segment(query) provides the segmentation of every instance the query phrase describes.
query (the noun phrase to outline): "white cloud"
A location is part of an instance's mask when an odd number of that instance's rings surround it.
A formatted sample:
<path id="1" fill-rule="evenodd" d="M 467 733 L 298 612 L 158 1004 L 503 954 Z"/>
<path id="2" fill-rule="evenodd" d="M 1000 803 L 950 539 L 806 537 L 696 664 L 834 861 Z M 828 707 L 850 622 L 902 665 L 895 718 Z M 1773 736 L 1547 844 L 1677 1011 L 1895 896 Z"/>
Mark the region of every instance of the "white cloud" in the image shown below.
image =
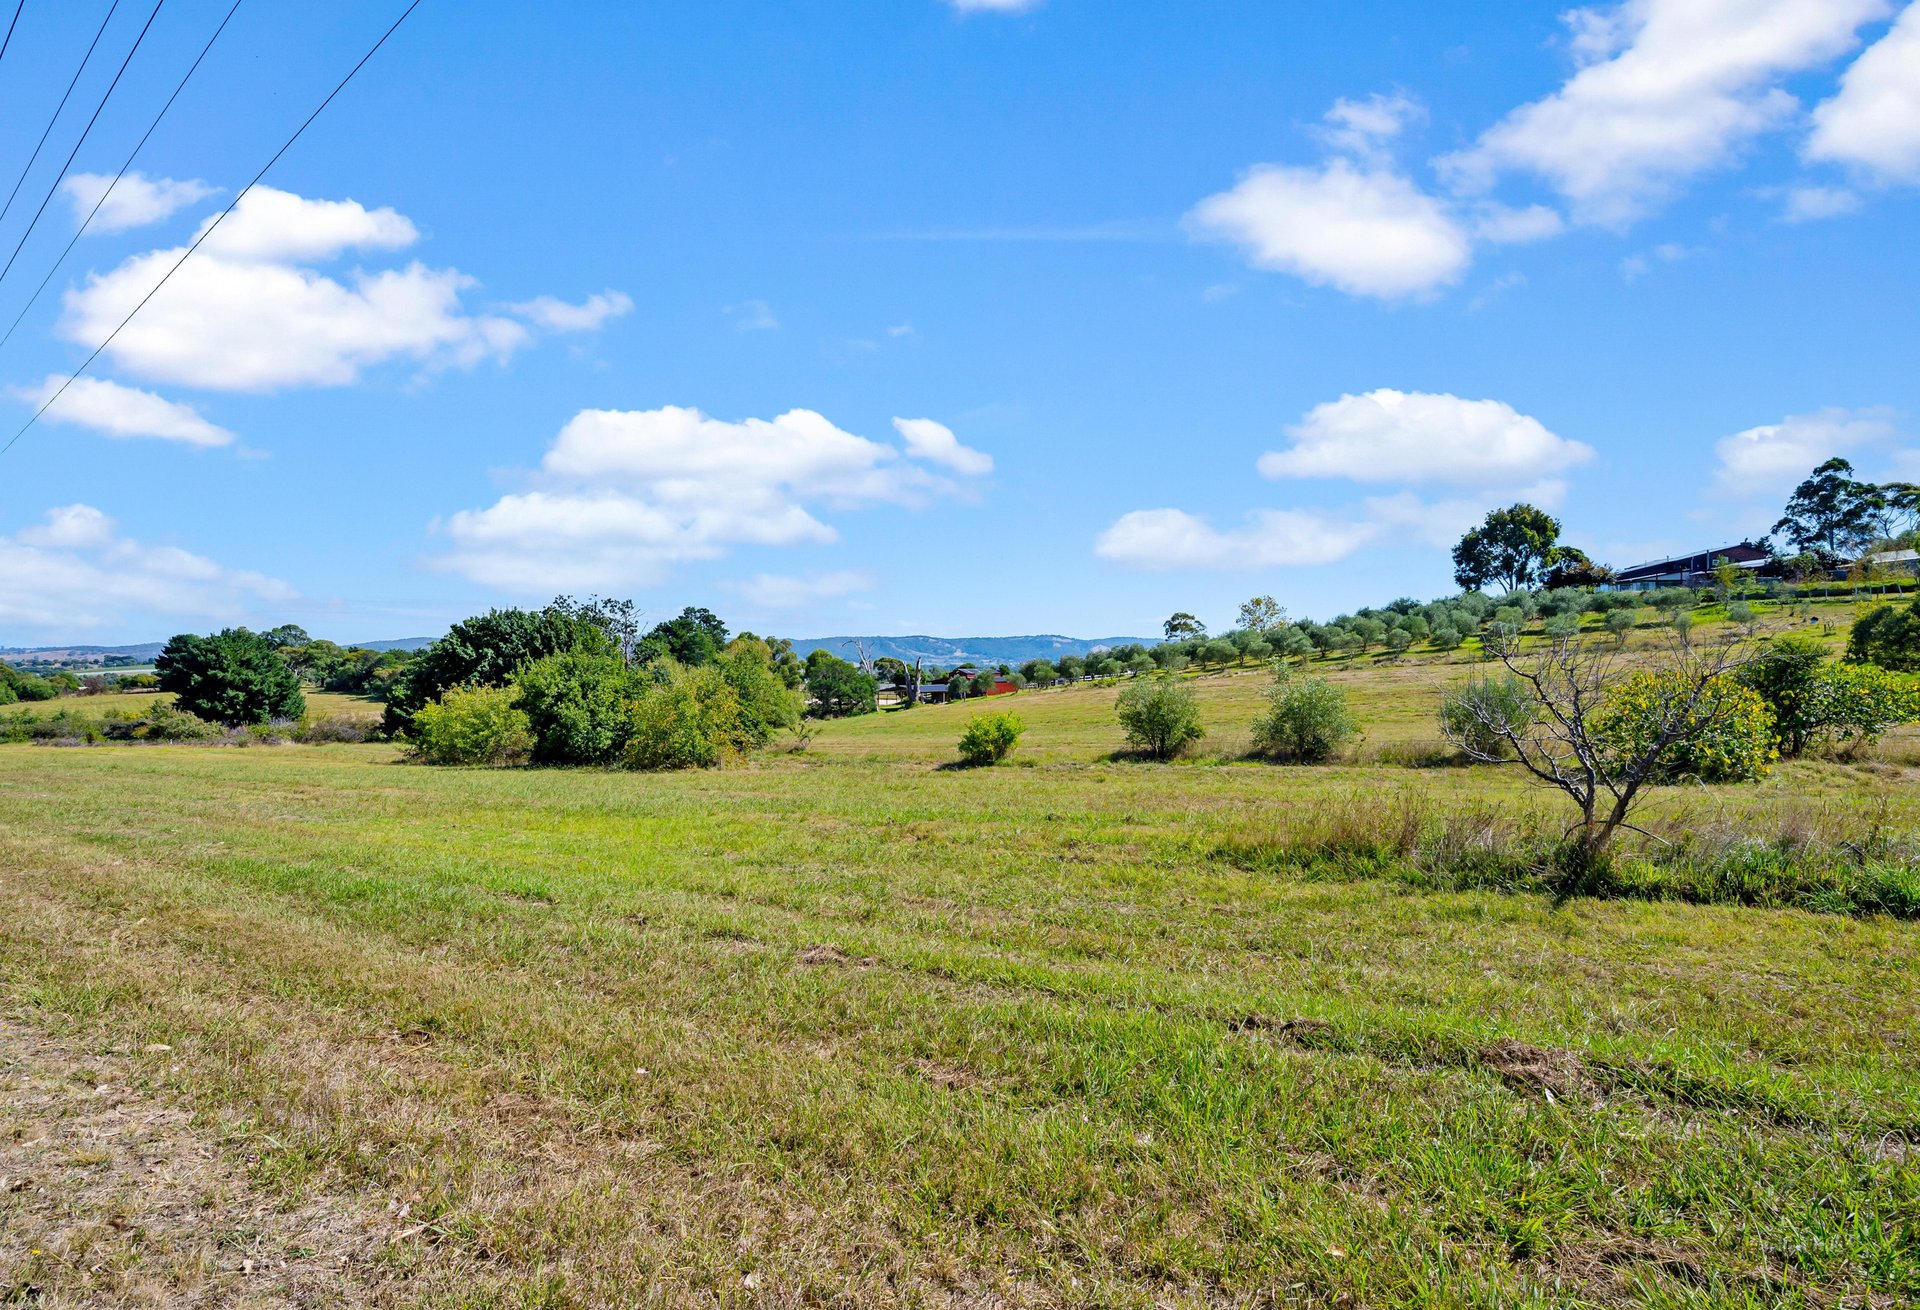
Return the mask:
<path id="1" fill-rule="evenodd" d="M 61 393 L 64 376 L 51 374 L 38 388 L 14 388 L 14 394 L 37 409 L 58 393 L 59 397 L 46 412 L 45 419 L 88 427 L 112 438 L 152 438 L 208 447 L 231 445 L 234 434 L 211 423 L 189 405 L 172 401 L 154 393 L 102 379 L 78 377 Z"/>
<path id="2" fill-rule="evenodd" d="M 781 610 L 798 609 L 848 597 L 873 589 L 873 581 L 870 575 L 856 571 L 839 571 L 795 577 L 762 573 L 745 580 L 721 584 L 757 610 Z"/>
<path id="3" fill-rule="evenodd" d="M 199 180 L 151 179 L 136 171 L 127 173 L 117 181 L 110 175 L 84 173 L 71 175 L 60 186 L 72 205 L 76 225 L 86 221 L 90 213 L 94 215 L 89 231 L 111 233 L 160 221 L 182 208 L 216 193 L 217 189 Z M 98 213 L 94 214 L 95 203 L 101 204 Z"/>
<path id="4" fill-rule="evenodd" d="M 118 624 L 130 613 L 171 619 L 228 622 L 244 619 L 259 603 L 283 603 L 296 597 L 288 584 L 251 572 L 233 570 L 178 548 L 145 544 L 120 535 L 114 521 L 93 506 L 77 504 L 48 511 L 42 522 L 0 540 L 0 624 L 61 635 Z"/>
<path id="5" fill-rule="evenodd" d="M 432 270 L 415 261 L 400 269 L 353 272 L 338 280 L 297 262 L 332 258 L 349 249 L 400 249 L 416 239 L 413 223 L 389 209 L 369 211 L 355 202 L 315 201 L 258 187 L 113 340 L 106 351 L 118 368 L 143 378 L 216 390 L 267 391 L 290 386 L 332 386 L 353 383 L 365 368 L 400 358 L 430 368 L 471 366 L 487 359 L 504 360 L 530 339 L 526 326 L 505 317 L 468 314 L 460 300 L 474 280 L 457 270 Z M 67 293 L 59 334 L 89 348 L 104 339 L 179 260 L 181 248 L 139 254 Z"/>
<path id="6" fill-rule="evenodd" d="M 509 306 L 510 310 L 538 326 L 554 332 L 577 332 L 598 330 L 608 319 L 629 314 L 634 306 L 632 298 L 623 292 L 610 289 L 590 296 L 580 304 L 571 304 L 550 295 L 544 295 Z"/>
<path id="7" fill-rule="evenodd" d="M 1810 413 L 1788 416 L 1777 423 L 1756 426 L 1720 439 L 1714 448 L 1720 465 L 1710 492 L 1719 498 L 1730 498 L 1784 494 L 1827 459 L 1892 439 L 1897 433 L 1891 410 L 1879 407 L 1857 410 L 1832 407 Z"/>
<path id="8" fill-rule="evenodd" d="M 1474 234 L 1484 240 L 1498 244 L 1513 244 L 1528 243 L 1556 236 L 1566 229 L 1561 214 L 1549 207 L 1537 204 L 1518 209 L 1497 205 L 1483 206 L 1475 221 Z"/>
<path id="9" fill-rule="evenodd" d="M 728 306 L 725 312 L 733 317 L 736 331 L 771 331 L 779 329 L 780 323 L 767 301 L 752 298 L 737 306 Z"/>
<path id="10" fill-rule="evenodd" d="M 648 411 L 583 410 L 567 423 L 542 460 L 535 490 L 504 496 L 489 508 L 459 511 L 440 526 L 454 546 L 441 565 L 482 583 L 515 592 L 615 587 L 658 580 L 680 563 L 717 558 L 736 545 L 785 546 L 832 543 L 838 536 L 814 511 L 885 503 L 910 506 L 956 491 L 956 484 L 923 468 L 898 448 L 844 431 L 816 412 L 795 409 L 770 420 L 723 421 L 691 408 L 670 406 Z"/>
<path id="11" fill-rule="evenodd" d="M 1843 74 L 1838 93 L 1815 108 L 1813 132 L 1804 150 L 1807 158 L 1853 165 L 1888 182 L 1920 183 L 1920 2 L 1908 6 L 1885 36 L 1867 50 Z"/>
<path id="12" fill-rule="evenodd" d="M 1325 116 L 1326 125 L 1318 130 L 1320 137 L 1335 150 L 1367 158 L 1377 157 L 1388 143 L 1400 136 L 1408 124 L 1425 117 L 1424 107 L 1402 93 L 1389 96 L 1376 93 L 1363 100 L 1338 99 Z"/>
<path id="13" fill-rule="evenodd" d="M 1811 186 L 1794 187 L 1787 192 L 1787 204 L 1782 216 L 1786 222 L 1796 223 L 1814 221 L 1841 216 L 1857 211 L 1861 204 L 1860 197 L 1848 188 Z"/>
<path id="14" fill-rule="evenodd" d="M 1037 7 L 1041 0 L 947 0 L 948 4 L 959 13 L 1020 13 Z"/>
<path id="15" fill-rule="evenodd" d="M 1238 243 L 1256 266 L 1289 273 L 1315 285 L 1331 285 L 1349 293 L 1389 299 L 1428 292 L 1457 280 L 1470 262 L 1469 237 L 1443 205 L 1392 170 L 1336 158 L 1317 168 L 1262 165 L 1250 170 L 1233 189 L 1204 199 L 1188 216 L 1188 225 L 1196 234 Z"/>
<path id="16" fill-rule="evenodd" d="M 258 185 L 244 194 L 227 217 L 209 216 L 196 233 L 196 238 L 211 231 L 195 258 L 208 255 L 235 261 L 313 262 L 331 259 L 350 249 L 395 250 L 410 247 L 420 235 L 412 222 L 389 207 L 370 211 L 356 201 L 316 200 Z"/>
<path id="17" fill-rule="evenodd" d="M 1443 171 L 1462 189 L 1483 190 L 1506 172 L 1526 172 L 1543 177 L 1566 198 L 1582 221 L 1618 225 L 1637 217 L 1693 175 L 1725 163 L 1752 138 L 1790 122 L 1799 105 L 1778 83 L 1791 74 L 1828 62 L 1854 47 L 1859 26 L 1887 12 L 1887 0 L 1626 0 L 1607 9 L 1577 9 L 1569 16 L 1573 51 L 1583 64 L 1557 92 L 1510 112 L 1470 149 L 1440 160 Z"/>
<path id="18" fill-rule="evenodd" d="M 1592 447 L 1556 436 L 1537 420 L 1495 400 L 1467 400 L 1451 395 L 1381 389 L 1320 404 L 1287 430 L 1292 446 L 1264 454 L 1257 463 L 1266 477 L 1333 477 L 1373 483 L 1437 482 L 1480 488 L 1510 485 L 1559 473 L 1593 458 Z"/>
<path id="19" fill-rule="evenodd" d="M 931 419 L 912 419 L 894 418 L 893 426 L 903 439 L 909 454 L 968 476 L 981 476 L 992 472 L 994 465 L 992 456 L 961 444 L 951 429 Z"/>
<path id="20" fill-rule="evenodd" d="M 1374 539 L 1378 528 L 1369 522 L 1346 521 L 1316 512 L 1292 510 L 1259 510 L 1248 515 L 1240 528 L 1225 531 L 1215 528 L 1206 519 L 1176 508 L 1132 511 L 1120 517 L 1096 539 L 1095 552 L 1101 559 L 1149 571 L 1201 570 L 1230 571 L 1331 563 L 1345 558 Z"/>

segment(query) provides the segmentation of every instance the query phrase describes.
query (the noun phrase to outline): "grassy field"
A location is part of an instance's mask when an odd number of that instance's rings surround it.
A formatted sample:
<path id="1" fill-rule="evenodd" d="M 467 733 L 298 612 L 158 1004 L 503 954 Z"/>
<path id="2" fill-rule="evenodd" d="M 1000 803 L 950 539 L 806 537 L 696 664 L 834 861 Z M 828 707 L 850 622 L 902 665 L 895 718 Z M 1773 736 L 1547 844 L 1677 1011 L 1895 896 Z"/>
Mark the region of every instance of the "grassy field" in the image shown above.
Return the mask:
<path id="1" fill-rule="evenodd" d="M 0 716 L 12 715 L 45 718 L 61 712 L 96 720 L 112 715 L 142 717 L 158 702 L 173 700 L 172 694 L 150 691 L 104 693 L 90 696 L 67 696 L 52 701 L 18 702 L 0 707 Z M 304 693 L 309 717 L 318 718 L 334 716 L 378 719 L 384 710 L 382 704 L 362 697 L 308 690 Z"/>
<path id="2" fill-rule="evenodd" d="M 1504 771 L 1372 764 L 1371 749 L 1430 737 L 1433 691 L 1469 665 L 1415 663 L 1341 672 L 1369 734 L 1351 764 L 1287 770 L 1232 759 L 1265 685 L 1254 675 L 1197 679 L 1217 758 L 1164 766 L 1115 761 L 1110 688 L 1022 694 L 1029 736 L 1005 767 L 950 769 L 965 704 L 830 724 L 808 751 L 705 774 L 430 770 L 384 746 L 0 748 L 0 1003 L 9 1019 L 92 1057 L 156 1107 L 180 1107 L 253 1203 L 202 1259 L 166 1258 L 134 1198 L 115 1223 L 76 1202 L 34 1227 L 0 1218 L 0 1304 L 131 1304 L 197 1296 L 326 1253 L 320 1214 L 387 1216 L 382 1242 L 328 1265 L 335 1301 L 441 1305 L 1904 1305 L 1920 1297 L 1920 922 L 1805 912 L 1431 888 L 1240 858 L 1335 815 L 1416 805 L 1524 814 L 1551 804 Z M 1666 826 L 1920 831 L 1915 770 L 1884 761 L 1791 764 L 1756 787 L 1670 791 L 1656 801 Z M 78 1177 L 113 1166 L 79 1154 L 62 1166 Z"/>

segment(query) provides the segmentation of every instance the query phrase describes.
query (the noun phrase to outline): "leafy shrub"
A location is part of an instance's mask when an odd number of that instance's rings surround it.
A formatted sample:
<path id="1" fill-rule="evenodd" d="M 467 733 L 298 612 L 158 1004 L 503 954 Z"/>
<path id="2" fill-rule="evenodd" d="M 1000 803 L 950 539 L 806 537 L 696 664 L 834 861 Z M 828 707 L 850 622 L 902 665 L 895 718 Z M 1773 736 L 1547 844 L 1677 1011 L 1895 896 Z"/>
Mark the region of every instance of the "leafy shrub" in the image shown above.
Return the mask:
<path id="1" fill-rule="evenodd" d="M 523 664 L 580 647 L 604 652 L 612 649 L 606 633 L 575 606 L 556 603 L 540 611 L 496 610 L 455 623 L 446 635 L 413 657 L 388 683 L 387 730 L 404 731 L 413 713 L 451 688 L 463 686 L 505 686 Z"/>
<path id="2" fill-rule="evenodd" d="M 1824 648 L 1809 638 L 1789 635 L 1773 642 L 1767 650 L 1739 673 L 1740 681 L 1760 696 L 1773 719 L 1772 737 L 1775 750 L 1782 757 L 1795 757 L 1804 751 L 1819 733 L 1821 712 L 1816 694 L 1825 657 Z"/>
<path id="3" fill-rule="evenodd" d="M 1813 714 L 1819 735 L 1843 745 L 1849 752 L 1877 740 L 1889 727 L 1920 721 L 1920 680 L 1871 665 L 1832 664 L 1820 669 L 1813 691 Z"/>
<path id="4" fill-rule="evenodd" d="M 1320 678 L 1293 678 L 1284 666 L 1276 666 L 1275 685 L 1269 692 L 1269 711 L 1253 725 L 1253 749 L 1258 753 L 1284 762 L 1317 763 L 1329 759 L 1338 748 L 1357 734 L 1359 728 L 1350 710 L 1345 692 Z"/>
<path id="5" fill-rule="evenodd" d="M 877 680 L 854 665 L 823 650 L 814 650 L 807 659 L 805 684 L 817 717 L 826 718 L 846 717 L 876 712 Z"/>
<path id="6" fill-rule="evenodd" d="M 744 724 L 741 698 L 720 670 L 712 665 L 690 668 L 668 663 L 663 678 L 651 685 L 628 707 L 629 725 L 622 761 L 628 769 L 663 770 L 716 767 L 743 752 L 752 742 L 752 731 Z"/>
<path id="7" fill-rule="evenodd" d="M 1846 653 L 1848 660 L 1874 664 L 1886 669 L 1904 672 L 1920 672 L 1920 600 L 1915 600 L 1903 610 L 1889 605 L 1878 606 L 1861 616 L 1852 628 Z"/>
<path id="8" fill-rule="evenodd" d="M 183 741 L 204 740 L 219 736 L 221 731 L 220 727 L 168 702 L 155 703 L 148 713 L 144 724 L 133 729 L 133 735 L 140 739 L 152 741 Z"/>
<path id="9" fill-rule="evenodd" d="M 742 639 L 732 644 L 714 661 L 722 677 L 734 691 L 740 706 L 736 734 L 746 748 L 767 746 L 780 730 L 790 728 L 800 720 L 804 698 L 797 690 L 788 686 L 774 669 L 771 650 L 763 641 Z"/>
<path id="10" fill-rule="evenodd" d="M 1682 674 L 1668 670 L 1633 674 L 1616 687 L 1590 721 L 1592 733 L 1611 757 L 1622 762 L 1640 758 L 1663 738 L 1678 738 L 1657 754 L 1653 776 L 1666 782 L 1691 777 L 1708 782 L 1752 781 L 1764 775 L 1777 755 L 1773 745 L 1773 718 L 1761 696 L 1731 676 L 1723 676 L 1708 682 L 1696 699 Z"/>
<path id="11" fill-rule="evenodd" d="M 375 739 L 380 733 L 379 724 L 366 718 L 347 715 L 334 715 L 320 718 L 303 720 L 294 731 L 295 740 L 305 744 L 364 743 Z"/>
<path id="12" fill-rule="evenodd" d="M 1502 758 L 1512 753 L 1509 741 L 1502 728 L 1518 735 L 1534 718 L 1535 704 L 1524 683 L 1511 672 L 1472 678 L 1460 687 L 1443 695 L 1438 716 L 1444 736 L 1472 758 L 1482 760 Z"/>
<path id="13" fill-rule="evenodd" d="M 1116 714 L 1130 745 L 1156 759 L 1169 759 L 1204 735 L 1196 701 L 1192 691 L 1172 675 L 1163 674 L 1151 678 L 1135 680 L 1122 690 L 1116 700 Z"/>
<path id="14" fill-rule="evenodd" d="M 515 704 L 515 691 L 506 687 L 453 687 L 444 692 L 440 700 L 420 707 L 411 716 L 410 733 L 415 755 L 426 763 L 440 765 L 503 765 L 523 762 L 533 749 L 534 740 L 528 715 Z"/>
<path id="15" fill-rule="evenodd" d="M 1604 627 L 1615 637 L 1617 645 L 1624 646 L 1629 634 L 1637 624 L 1637 607 L 1631 608 L 1614 608 L 1607 611 L 1603 620 Z"/>
<path id="16" fill-rule="evenodd" d="M 959 752 L 963 760 L 970 765 L 989 765 L 1004 759 L 1017 744 L 1025 726 L 1019 715 L 1009 711 L 978 714 L 970 720 L 958 743 Z"/>
<path id="17" fill-rule="evenodd" d="M 515 704 L 525 713 L 533 735 L 532 761 L 548 765 L 588 765 L 614 762 L 626 746 L 632 724 L 631 704 L 646 676 L 631 669 L 607 644 L 588 644 L 528 662 L 514 677 Z"/>

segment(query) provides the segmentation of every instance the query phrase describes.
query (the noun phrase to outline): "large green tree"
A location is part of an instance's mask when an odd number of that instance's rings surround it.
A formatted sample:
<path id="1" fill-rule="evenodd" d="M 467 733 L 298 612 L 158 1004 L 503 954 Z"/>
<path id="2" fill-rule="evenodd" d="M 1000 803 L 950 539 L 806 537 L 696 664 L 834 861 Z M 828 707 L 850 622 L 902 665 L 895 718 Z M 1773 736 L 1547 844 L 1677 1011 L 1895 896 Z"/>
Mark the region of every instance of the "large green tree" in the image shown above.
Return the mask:
<path id="1" fill-rule="evenodd" d="M 727 645 L 728 631 L 726 624 L 710 611 L 699 607 L 686 607 L 680 615 L 656 625 L 641 643 L 643 649 L 671 658 L 684 665 L 699 666 L 713 662 Z"/>
<path id="2" fill-rule="evenodd" d="M 455 623 L 447 635 L 420 652 L 391 683 L 385 722 L 390 731 L 404 730 L 414 712 L 453 686 L 504 686 L 523 663 L 578 648 L 608 650 L 612 646 L 603 628 L 571 607 L 551 607 L 538 611 L 514 609 L 496 610 Z"/>
<path id="3" fill-rule="evenodd" d="M 227 629 L 210 636 L 179 634 L 170 639 L 154 663 L 162 691 L 174 693 L 177 706 L 201 718 L 229 725 L 253 724 L 300 717 L 306 708 L 297 677 L 270 638 L 242 629 Z"/>
<path id="4" fill-rule="evenodd" d="M 1860 550 L 1874 538 L 1884 503 L 1881 488 L 1855 479 L 1850 461 L 1835 457 L 1822 464 L 1793 491 L 1781 519 L 1771 528 L 1771 534 L 1784 537 L 1800 550 L 1817 550 L 1834 559 Z"/>
<path id="5" fill-rule="evenodd" d="M 823 718 L 835 718 L 876 712 L 877 679 L 860 671 L 858 667 L 823 650 L 810 652 L 807 662 L 806 690 L 812 700 L 815 716 Z"/>
<path id="6" fill-rule="evenodd" d="M 1482 526 L 1470 530 L 1453 549 L 1456 583 L 1466 590 L 1480 590 L 1490 583 L 1499 583 L 1507 592 L 1531 586 L 1554 561 L 1561 523 L 1541 509 L 1522 503 L 1489 512 Z"/>

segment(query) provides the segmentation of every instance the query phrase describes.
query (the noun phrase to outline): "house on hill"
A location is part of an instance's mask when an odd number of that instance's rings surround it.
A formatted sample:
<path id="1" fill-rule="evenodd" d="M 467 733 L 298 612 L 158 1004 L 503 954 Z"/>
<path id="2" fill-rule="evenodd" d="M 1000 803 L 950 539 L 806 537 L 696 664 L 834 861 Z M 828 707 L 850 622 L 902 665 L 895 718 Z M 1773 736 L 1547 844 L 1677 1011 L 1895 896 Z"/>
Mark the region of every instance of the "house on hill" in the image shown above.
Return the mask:
<path id="1" fill-rule="evenodd" d="M 1717 560 L 1725 559 L 1749 574 L 1756 573 L 1770 558 L 1768 551 L 1746 543 L 1654 560 L 1619 570 L 1611 587 L 1617 590 L 1650 590 L 1666 587 L 1697 587 L 1712 581 L 1712 570 Z"/>
<path id="2" fill-rule="evenodd" d="M 919 700 L 923 703 L 945 703 L 949 698 L 949 686 L 952 679 L 964 679 L 970 682 L 979 672 L 967 666 L 954 671 L 949 677 L 949 681 L 922 683 L 919 688 Z M 1018 689 L 1008 677 L 995 673 L 993 687 L 984 694 L 991 696 L 1011 694 Z"/>

